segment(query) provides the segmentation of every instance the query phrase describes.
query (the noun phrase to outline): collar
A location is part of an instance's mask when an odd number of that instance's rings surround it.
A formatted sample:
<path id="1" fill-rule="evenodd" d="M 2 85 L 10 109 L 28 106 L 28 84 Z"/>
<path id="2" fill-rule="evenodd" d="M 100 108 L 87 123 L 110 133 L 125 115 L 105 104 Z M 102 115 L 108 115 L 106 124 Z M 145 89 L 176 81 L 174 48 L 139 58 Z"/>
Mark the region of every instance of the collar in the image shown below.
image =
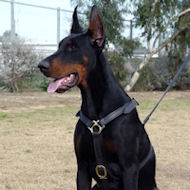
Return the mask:
<path id="1" fill-rule="evenodd" d="M 131 112 L 134 108 L 135 109 L 138 104 L 136 100 L 135 99 L 131 99 L 131 101 L 126 103 L 122 106 L 118 108 L 112 112 L 105 116 L 105 117 L 98 120 L 91 120 L 86 116 L 83 113 L 81 109 L 76 115 L 87 127 L 93 135 L 99 135 L 108 123 L 109 123 L 115 119 L 119 116 L 123 114 L 127 114 Z"/>

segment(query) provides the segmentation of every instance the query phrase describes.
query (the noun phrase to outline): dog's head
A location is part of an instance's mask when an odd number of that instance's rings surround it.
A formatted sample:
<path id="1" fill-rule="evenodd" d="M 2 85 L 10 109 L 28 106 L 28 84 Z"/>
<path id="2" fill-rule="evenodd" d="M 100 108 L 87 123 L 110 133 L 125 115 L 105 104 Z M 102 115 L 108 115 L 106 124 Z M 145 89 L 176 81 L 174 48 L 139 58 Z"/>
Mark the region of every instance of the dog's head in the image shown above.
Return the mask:
<path id="1" fill-rule="evenodd" d="M 96 55 L 101 52 L 104 46 L 105 40 L 104 28 L 102 20 L 100 15 L 96 6 L 93 6 L 91 10 L 90 16 L 89 27 L 87 32 L 83 32 L 79 24 L 77 13 L 77 6 L 75 9 L 73 15 L 73 20 L 70 35 L 61 40 L 57 51 L 40 62 L 38 66 L 43 74 L 48 77 L 50 77 L 54 79 L 50 84 L 48 88 L 48 92 L 64 92 L 69 89 L 76 85 L 83 88 L 87 88 L 87 83 L 86 81 L 87 77 L 91 70 L 95 67 L 96 61 Z"/>

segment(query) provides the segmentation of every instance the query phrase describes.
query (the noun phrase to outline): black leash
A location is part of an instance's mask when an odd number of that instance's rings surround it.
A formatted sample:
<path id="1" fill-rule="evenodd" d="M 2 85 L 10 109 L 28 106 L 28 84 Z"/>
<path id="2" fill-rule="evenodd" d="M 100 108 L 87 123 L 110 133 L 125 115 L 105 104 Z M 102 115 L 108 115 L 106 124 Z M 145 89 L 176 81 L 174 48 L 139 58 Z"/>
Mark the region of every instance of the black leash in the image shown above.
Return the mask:
<path id="1" fill-rule="evenodd" d="M 150 118 L 153 113 L 156 109 L 162 100 L 171 88 L 172 87 L 174 83 L 177 79 L 179 76 L 181 72 L 190 60 L 190 54 L 189 54 L 184 61 L 180 67 L 177 73 L 173 79 L 170 83 L 165 91 L 161 97 L 158 102 L 154 107 L 150 113 L 145 119 L 143 123 L 145 125 Z"/>

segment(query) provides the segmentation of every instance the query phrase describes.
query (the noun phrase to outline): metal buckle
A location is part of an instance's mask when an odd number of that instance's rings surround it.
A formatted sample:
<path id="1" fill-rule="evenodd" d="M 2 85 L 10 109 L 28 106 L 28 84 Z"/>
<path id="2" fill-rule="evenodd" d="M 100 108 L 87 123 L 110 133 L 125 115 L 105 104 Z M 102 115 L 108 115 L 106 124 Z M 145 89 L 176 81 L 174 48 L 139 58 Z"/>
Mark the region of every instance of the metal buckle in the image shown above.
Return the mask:
<path id="1" fill-rule="evenodd" d="M 88 127 L 88 128 L 92 134 L 99 135 L 105 127 L 104 124 L 102 127 L 99 123 L 99 120 L 95 121 L 97 120 L 93 120 L 92 123 L 93 123 L 92 126 Z"/>
<path id="2" fill-rule="evenodd" d="M 101 179 L 107 179 L 107 170 L 105 166 L 101 165 L 97 165 L 95 169 L 96 175 Z M 100 173 L 100 170 L 104 171 L 102 172 L 104 173 Z"/>

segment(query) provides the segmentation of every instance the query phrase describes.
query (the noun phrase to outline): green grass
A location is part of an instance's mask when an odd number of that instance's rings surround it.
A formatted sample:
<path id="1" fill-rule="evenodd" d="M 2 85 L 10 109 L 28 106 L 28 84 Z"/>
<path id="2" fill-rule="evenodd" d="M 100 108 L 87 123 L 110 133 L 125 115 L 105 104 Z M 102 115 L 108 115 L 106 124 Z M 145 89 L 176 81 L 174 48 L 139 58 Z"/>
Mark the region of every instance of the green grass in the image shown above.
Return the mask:
<path id="1" fill-rule="evenodd" d="M 67 105 L 63 107 L 53 107 L 42 109 L 38 109 L 34 111 L 18 112 L 9 112 L 5 114 L 6 113 L 0 113 L 0 119 L 5 119 L 10 121 L 13 120 L 15 121 L 16 118 L 20 119 L 20 118 L 24 119 L 33 118 L 35 119 L 39 117 L 39 114 L 41 118 L 46 118 L 53 119 L 54 116 L 58 116 L 62 115 L 64 117 L 65 114 L 73 115 L 77 111 L 79 106 L 77 105 Z"/>
<path id="2" fill-rule="evenodd" d="M 170 111 L 180 109 L 189 109 L 190 105 L 190 99 L 163 99 L 161 103 L 160 103 L 158 108 L 156 109 L 160 109 L 158 110 L 168 112 Z M 150 110 L 151 112 L 151 109 L 155 106 L 158 101 L 159 100 L 151 99 L 142 99 L 144 100 L 140 100 L 139 103 L 140 105 L 138 106 L 139 110 L 144 111 Z"/>
<path id="3" fill-rule="evenodd" d="M 0 119 L 3 119 L 8 117 L 8 114 L 2 113 L 0 113 Z"/>

